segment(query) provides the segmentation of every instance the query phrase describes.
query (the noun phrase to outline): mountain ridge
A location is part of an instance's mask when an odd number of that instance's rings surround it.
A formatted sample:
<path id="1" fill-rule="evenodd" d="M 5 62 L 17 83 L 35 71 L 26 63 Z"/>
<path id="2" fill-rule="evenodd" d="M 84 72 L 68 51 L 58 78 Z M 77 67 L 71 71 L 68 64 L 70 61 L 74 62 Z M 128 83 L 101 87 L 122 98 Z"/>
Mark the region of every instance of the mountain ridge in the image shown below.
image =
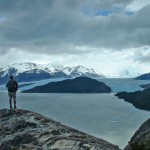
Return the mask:
<path id="1" fill-rule="evenodd" d="M 39 64 L 28 62 L 24 62 L 26 63 L 15 63 L 5 68 L 0 68 L 0 84 L 5 84 L 9 78 L 10 75 L 14 75 L 15 79 L 19 82 L 29 82 L 36 81 L 53 78 L 72 78 L 84 76 L 83 77 L 97 78 L 106 77 L 102 74 L 97 72 L 93 69 L 90 69 L 80 65 L 75 67 L 68 67 L 60 66 L 56 66 L 50 63 L 48 64 Z"/>

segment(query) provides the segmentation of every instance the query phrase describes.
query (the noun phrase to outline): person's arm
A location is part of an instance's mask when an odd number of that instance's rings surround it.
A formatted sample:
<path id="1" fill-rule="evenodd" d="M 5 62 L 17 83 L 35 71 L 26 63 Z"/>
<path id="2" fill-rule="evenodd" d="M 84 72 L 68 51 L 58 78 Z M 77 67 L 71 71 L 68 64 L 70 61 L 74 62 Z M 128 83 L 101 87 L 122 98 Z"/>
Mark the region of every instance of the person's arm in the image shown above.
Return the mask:
<path id="1" fill-rule="evenodd" d="M 16 80 L 16 92 L 18 89 L 18 84 Z"/>
<path id="2" fill-rule="evenodd" d="M 9 81 L 8 83 L 7 81 L 6 88 L 8 88 Z"/>

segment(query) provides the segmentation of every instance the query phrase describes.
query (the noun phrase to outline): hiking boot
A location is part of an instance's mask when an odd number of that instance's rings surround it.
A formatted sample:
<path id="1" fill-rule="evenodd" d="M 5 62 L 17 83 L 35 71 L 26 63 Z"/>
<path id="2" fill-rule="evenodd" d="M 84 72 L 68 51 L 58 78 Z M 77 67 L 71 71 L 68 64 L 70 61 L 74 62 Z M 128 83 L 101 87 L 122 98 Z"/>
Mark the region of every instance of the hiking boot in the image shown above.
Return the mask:
<path id="1" fill-rule="evenodd" d="M 15 109 L 17 109 L 15 105 L 14 108 Z"/>
<path id="2" fill-rule="evenodd" d="M 10 106 L 10 109 L 12 109 L 12 106 Z"/>

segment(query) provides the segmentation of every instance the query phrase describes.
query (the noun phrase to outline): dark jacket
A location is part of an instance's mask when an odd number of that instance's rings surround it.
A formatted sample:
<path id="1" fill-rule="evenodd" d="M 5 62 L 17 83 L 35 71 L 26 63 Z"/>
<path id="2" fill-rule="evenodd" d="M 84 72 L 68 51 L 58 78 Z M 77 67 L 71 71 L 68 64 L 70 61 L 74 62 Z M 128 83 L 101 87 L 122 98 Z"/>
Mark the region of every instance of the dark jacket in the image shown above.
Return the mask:
<path id="1" fill-rule="evenodd" d="M 17 81 L 16 81 L 13 79 L 12 79 L 8 81 L 6 85 L 7 88 L 9 92 L 16 92 L 18 89 L 18 85 Z"/>

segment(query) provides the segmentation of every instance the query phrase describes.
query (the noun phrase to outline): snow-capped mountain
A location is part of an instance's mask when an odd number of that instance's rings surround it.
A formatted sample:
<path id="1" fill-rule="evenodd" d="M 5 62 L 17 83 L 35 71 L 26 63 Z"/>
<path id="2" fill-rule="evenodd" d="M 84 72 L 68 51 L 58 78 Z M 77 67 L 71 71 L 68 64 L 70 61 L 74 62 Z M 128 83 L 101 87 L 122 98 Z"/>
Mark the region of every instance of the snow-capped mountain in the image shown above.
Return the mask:
<path id="1" fill-rule="evenodd" d="M 93 69 L 86 68 L 80 65 L 76 67 L 71 67 L 73 68 L 69 67 L 66 67 L 62 69 L 63 72 L 72 77 L 81 77 L 79 76 L 88 77 L 94 78 L 99 77 L 104 77 L 104 75 L 100 73 L 97 72 Z"/>
<path id="2" fill-rule="evenodd" d="M 8 80 L 10 75 L 14 75 L 15 79 L 19 82 L 29 82 L 42 80 L 46 79 L 57 78 L 67 78 L 82 77 L 80 76 L 95 78 L 104 77 L 104 75 L 97 72 L 92 69 L 87 68 L 82 66 L 72 67 L 56 66 L 52 64 L 48 64 L 42 65 L 44 64 L 39 64 L 28 62 L 24 62 L 26 63 L 15 63 L 11 65 L 6 68 L 0 68 L 0 84 L 5 84 L 7 80 Z"/>

